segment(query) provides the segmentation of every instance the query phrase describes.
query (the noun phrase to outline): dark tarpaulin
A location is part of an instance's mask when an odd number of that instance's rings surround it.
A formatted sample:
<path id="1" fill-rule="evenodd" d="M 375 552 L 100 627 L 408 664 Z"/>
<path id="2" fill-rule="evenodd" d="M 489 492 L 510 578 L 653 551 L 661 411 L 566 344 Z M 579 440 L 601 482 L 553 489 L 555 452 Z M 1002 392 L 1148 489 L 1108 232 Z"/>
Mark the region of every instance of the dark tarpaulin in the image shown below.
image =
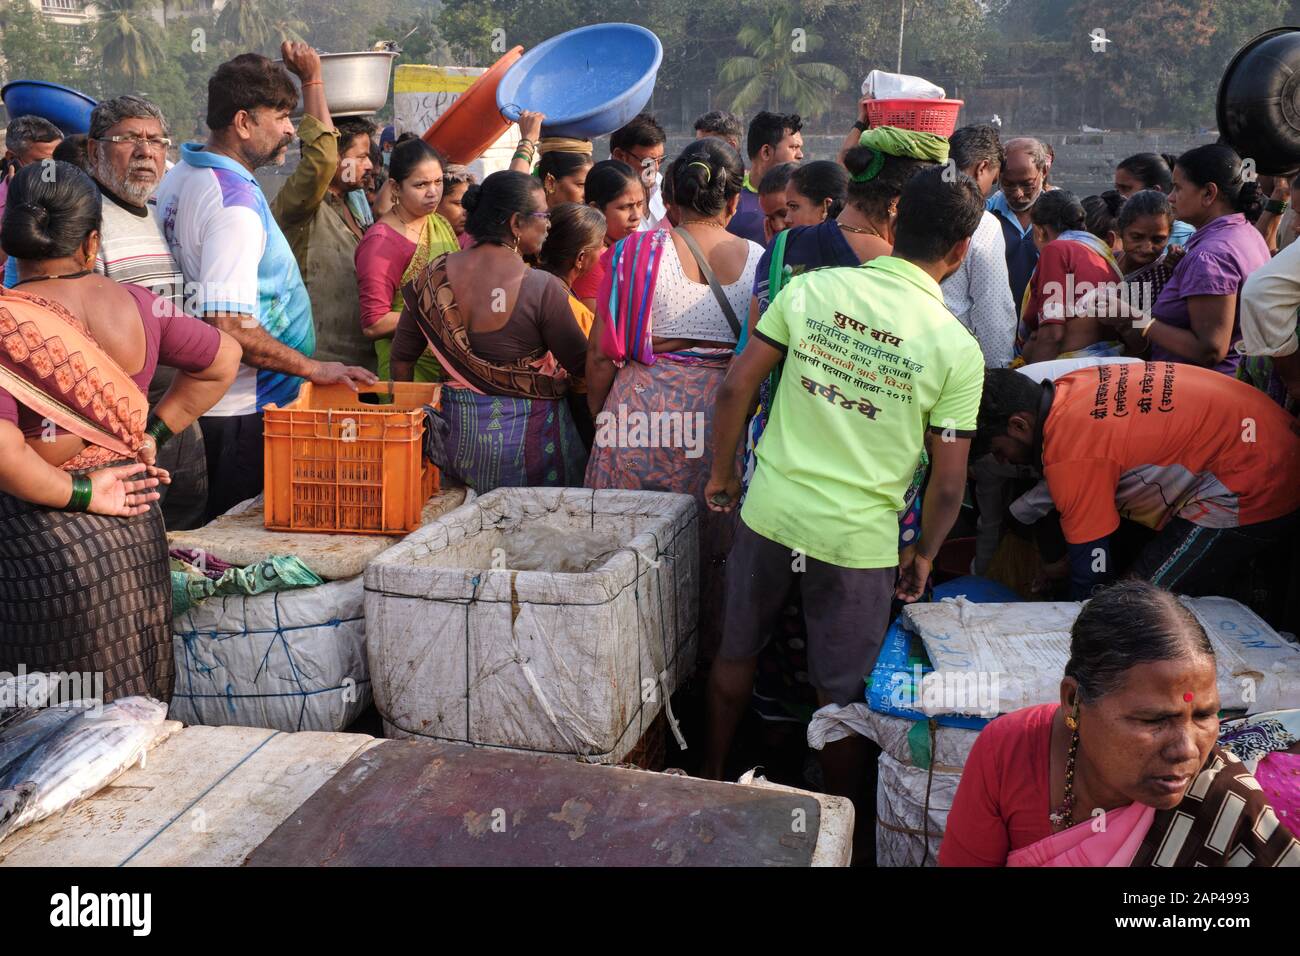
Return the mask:
<path id="1" fill-rule="evenodd" d="M 423 741 L 386 741 L 353 758 L 247 857 L 246 865 L 255 866 L 536 866 L 809 866 L 819 830 L 819 803 L 809 796 L 670 775 L 579 763 L 552 757 Z"/>

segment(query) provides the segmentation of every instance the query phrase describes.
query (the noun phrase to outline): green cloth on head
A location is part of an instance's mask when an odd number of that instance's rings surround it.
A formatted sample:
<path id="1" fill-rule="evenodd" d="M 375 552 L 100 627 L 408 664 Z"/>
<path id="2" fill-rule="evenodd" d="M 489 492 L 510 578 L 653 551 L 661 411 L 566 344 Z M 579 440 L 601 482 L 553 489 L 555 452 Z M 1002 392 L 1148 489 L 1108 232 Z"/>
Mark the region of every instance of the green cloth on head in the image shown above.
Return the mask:
<path id="1" fill-rule="evenodd" d="M 869 149 L 876 155 L 873 162 L 866 170 L 851 179 L 856 182 L 864 182 L 875 178 L 883 165 L 885 155 L 944 163 L 949 158 L 949 142 L 947 138 L 931 133 L 902 129 L 897 127 L 884 126 L 863 130 L 858 144 Z"/>

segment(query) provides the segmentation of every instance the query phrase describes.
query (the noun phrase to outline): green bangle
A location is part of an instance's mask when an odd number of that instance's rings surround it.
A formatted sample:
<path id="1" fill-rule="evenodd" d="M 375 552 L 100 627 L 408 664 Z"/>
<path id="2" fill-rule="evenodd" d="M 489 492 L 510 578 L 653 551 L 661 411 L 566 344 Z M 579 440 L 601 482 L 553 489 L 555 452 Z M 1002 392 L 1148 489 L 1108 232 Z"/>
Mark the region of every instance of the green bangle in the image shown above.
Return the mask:
<path id="1" fill-rule="evenodd" d="M 84 512 L 88 510 L 91 501 L 92 491 L 92 486 L 90 478 L 85 476 L 73 476 L 72 481 L 72 493 L 68 504 L 64 510 L 75 512 Z"/>
<path id="2" fill-rule="evenodd" d="M 1285 200 L 1277 200 L 1270 198 L 1263 203 L 1263 210 L 1276 215 L 1281 215 L 1286 211 L 1289 205 L 1289 201 Z"/>
<path id="3" fill-rule="evenodd" d="M 169 440 L 174 437 L 174 433 L 161 418 L 156 417 L 146 427 L 145 434 L 154 438 L 156 447 L 160 448 Z"/>

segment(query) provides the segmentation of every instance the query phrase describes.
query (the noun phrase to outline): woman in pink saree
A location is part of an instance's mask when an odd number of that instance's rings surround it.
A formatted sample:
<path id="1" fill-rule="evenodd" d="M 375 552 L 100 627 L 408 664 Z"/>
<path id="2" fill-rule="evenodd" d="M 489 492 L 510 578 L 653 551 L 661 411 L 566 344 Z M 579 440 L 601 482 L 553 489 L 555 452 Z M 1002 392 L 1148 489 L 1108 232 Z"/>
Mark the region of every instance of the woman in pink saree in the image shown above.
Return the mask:
<path id="1" fill-rule="evenodd" d="M 1144 581 L 1126 581 L 1098 594 L 1083 608 L 1072 629 L 1070 658 L 1061 685 L 1061 703 L 1031 707 L 1000 717 L 982 731 L 969 757 L 947 823 L 939 860 L 943 866 L 1300 866 L 1300 843 L 1280 822 L 1266 795 L 1239 757 L 1217 745 L 1219 700 L 1213 649 L 1198 621 L 1173 595 Z"/>

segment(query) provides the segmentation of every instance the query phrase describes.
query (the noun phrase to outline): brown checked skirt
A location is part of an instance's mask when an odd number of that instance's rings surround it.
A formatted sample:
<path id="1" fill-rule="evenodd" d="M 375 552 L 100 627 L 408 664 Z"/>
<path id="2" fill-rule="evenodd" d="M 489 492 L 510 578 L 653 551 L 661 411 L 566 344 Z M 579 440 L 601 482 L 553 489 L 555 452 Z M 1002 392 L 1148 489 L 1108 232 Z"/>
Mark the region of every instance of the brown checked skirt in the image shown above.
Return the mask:
<path id="1" fill-rule="evenodd" d="M 0 671 L 16 673 L 20 664 L 29 672 L 102 673 L 105 703 L 122 696 L 147 695 L 168 703 L 173 687 L 170 568 L 163 519 L 156 504 L 144 515 L 126 518 L 51 510 L 0 492 Z"/>

